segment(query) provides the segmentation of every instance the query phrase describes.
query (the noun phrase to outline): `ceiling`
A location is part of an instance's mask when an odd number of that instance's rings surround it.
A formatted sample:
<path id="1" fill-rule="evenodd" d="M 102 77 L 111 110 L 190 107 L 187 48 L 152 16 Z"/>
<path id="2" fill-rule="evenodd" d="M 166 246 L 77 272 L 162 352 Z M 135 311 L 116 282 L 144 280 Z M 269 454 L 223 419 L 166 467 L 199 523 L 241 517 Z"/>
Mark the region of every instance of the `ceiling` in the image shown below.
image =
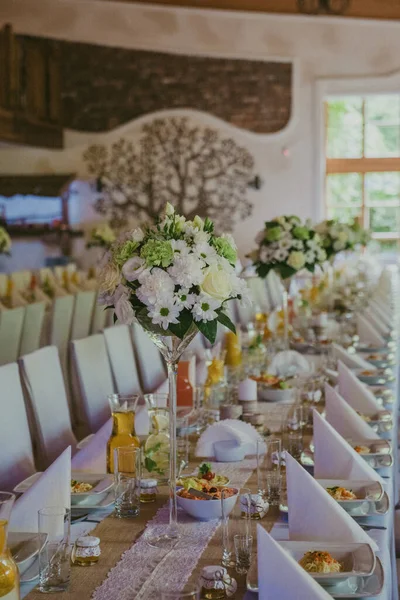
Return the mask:
<path id="1" fill-rule="evenodd" d="M 322 0 L 136 0 L 137 3 L 153 4 L 188 7 L 197 9 L 202 8 L 220 9 L 270 13 L 295 14 L 299 14 L 299 3 L 312 10 Z M 348 17 L 397 20 L 400 20 L 400 0 L 349 0 L 349 7 L 343 16 Z M 336 7 L 340 6 L 344 0 L 329 0 L 331 6 Z M 109 1 L 131 2 L 134 0 L 111 0 Z"/>

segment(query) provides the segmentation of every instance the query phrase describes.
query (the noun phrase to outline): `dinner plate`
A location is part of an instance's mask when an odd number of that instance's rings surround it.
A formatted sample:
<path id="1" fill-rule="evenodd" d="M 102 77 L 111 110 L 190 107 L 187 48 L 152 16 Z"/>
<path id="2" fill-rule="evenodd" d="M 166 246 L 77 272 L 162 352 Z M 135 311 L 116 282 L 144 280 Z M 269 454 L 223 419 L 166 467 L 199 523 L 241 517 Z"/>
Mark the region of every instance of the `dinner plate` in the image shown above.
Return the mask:
<path id="1" fill-rule="evenodd" d="M 10 531 L 8 534 L 8 546 L 18 567 L 20 574 L 24 574 L 28 570 L 35 560 L 35 558 L 45 543 L 47 538 L 46 534 L 22 532 L 14 532 Z"/>
<path id="2" fill-rule="evenodd" d="M 358 344 L 356 347 L 356 351 L 357 353 L 378 354 L 386 355 L 388 351 L 388 347 L 386 346 L 380 346 L 380 347 L 368 344 Z"/>
<path id="3" fill-rule="evenodd" d="M 71 513 L 74 515 L 78 515 L 84 513 L 86 514 L 92 512 L 100 510 L 104 510 L 110 508 L 114 503 L 115 498 L 114 491 L 110 491 L 106 496 L 100 503 L 90 504 L 88 500 L 77 505 L 71 506 Z"/>
<path id="4" fill-rule="evenodd" d="M 385 434 L 391 431 L 393 427 L 393 420 L 391 411 L 386 410 L 382 410 L 377 413 L 373 415 L 369 416 L 360 415 L 365 421 L 376 433 L 381 434 Z"/>
<path id="5" fill-rule="evenodd" d="M 326 587 L 324 588 L 333 598 L 345 598 L 349 599 L 364 598 L 370 598 L 378 595 L 382 592 L 384 585 L 384 572 L 382 564 L 378 556 L 376 557 L 375 568 L 371 575 L 367 577 L 350 577 L 347 581 L 335 586 Z M 247 589 L 252 592 L 258 592 L 258 583 L 257 560 L 253 560 L 247 575 Z"/>
<path id="6" fill-rule="evenodd" d="M 327 344 L 316 342 L 317 343 L 297 342 L 290 342 L 290 348 L 302 354 L 311 354 L 318 355 L 322 354 L 327 353 L 332 342 L 326 343 Z"/>
<path id="7" fill-rule="evenodd" d="M 347 511 L 350 516 L 355 519 L 360 518 L 366 518 L 375 516 L 383 516 L 387 514 L 389 510 L 390 506 L 389 498 L 386 492 L 384 492 L 381 499 L 378 501 L 367 501 L 358 506 L 348 508 Z M 284 503 L 279 504 L 279 509 L 281 513 L 288 515 L 288 506 Z"/>
<path id="8" fill-rule="evenodd" d="M 392 466 L 393 462 L 393 458 L 391 454 L 376 453 L 368 454 L 360 454 L 363 458 L 372 468 L 377 469 L 388 467 Z M 314 467 L 314 455 L 312 449 L 305 449 L 302 453 L 300 458 L 300 462 L 303 466 L 307 468 Z M 388 442 L 385 440 L 377 440 L 384 442 Z M 361 445 L 368 445 L 365 442 Z"/>
<path id="9" fill-rule="evenodd" d="M 358 497 L 354 499 L 342 500 L 335 500 L 347 511 L 349 511 L 361 507 L 367 503 L 380 501 L 384 492 L 383 488 L 380 482 L 367 481 L 323 479 L 317 479 L 318 483 L 326 490 L 333 487 L 342 487 L 353 492 Z"/>
<path id="10" fill-rule="evenodd" d="M 391 368 L 387 368 L 383 369 L 376 369 L 376 371 L 364 369 L 354 369 L 353 371 L 356 375 L 360 381 L 370 385 L 383 385 L 390 382 L 394 381 L 395 377 Z"/>
<path id="11" fill-rule="evenodd" d="M 361 440 L 363 441 L 347 439 L 348 441 L 353 448 L 357 446 L 364 446 L 370 449 L 369 453 L 361 452 L 359 453 L 366 462 L 375 469 L 392 466 L 393 462 L 393 458 L 391 452 L 391 445 L 389 441 L 381 439 L 379 440 Z"/>
<path id="12" fill-rule="evenodd" d="M 395 397 L 392 389 L 388 387 L 376 386 L 368 386 L 374 395 L 377 400 L 383 405 L 391 405 L 395 402 Z"/>

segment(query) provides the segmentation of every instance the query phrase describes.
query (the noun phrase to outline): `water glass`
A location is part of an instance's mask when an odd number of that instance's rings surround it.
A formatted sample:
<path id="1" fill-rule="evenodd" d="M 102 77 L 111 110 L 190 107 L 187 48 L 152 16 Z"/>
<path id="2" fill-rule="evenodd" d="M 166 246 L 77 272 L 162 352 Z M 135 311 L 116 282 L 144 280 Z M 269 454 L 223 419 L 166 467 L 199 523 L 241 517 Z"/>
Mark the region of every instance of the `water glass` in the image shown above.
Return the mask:
<path id="1" fill-rule="evenodd" d="M 281 478 L 282 454 L 282 447 L 281 440 L 277 438 L 269 438 L 269 439 L 257 442 L 257 472 L 258 490 L 268 501 L 272 505 L 279 505 L 280 498 Z"/>
<path id="2" fill-rule="evenodd" d="M 265 491 L 268 501 L 271 506 L 277 506 L 280 504 L 282 487 L 282 473 L 278 471 L 271 471 L 266 473 L 266 480 Z"/>
<path id="3" fill-rule="evenodd" d="M 244 535 L 238 534 L 234 536 L 234 541 L 235 555 L 236 559 L 235 568 L 237 573 L 242 575 L 247 573 L 250 567 L 251 562 L 252 550 L 253 537 L 250 535 Z"/>
<path id="4" fill-rule="evenodd" d="M 300 460 L 301 454 L 303 450 L 303 428 L 305 423 L 303 407 L 297 404 L 291 406 L 284 421 L 282 431 L 285 448 L 296 460 Z"/>
<path id="5" fill-rule="evenodd" d="M 140 512 L 140 497 L 141 487 L 140 483 L 141 477 L 141 448 L 131 447 L 119 447 L 114 450 L 114 481 L 115 503 L 115 513 L 118 518 L 132 518 L 138 516 Z"/>
<path id="6" fill-rule="evenodd" d="M 174 589 L 171 587 L 160 590 L 160 600 L 200 600 L 200 588 L 199 584 L 186 584 L 183 590 Z"/>
<path id="7" fill-rule="evenodd" d="M 225 567 L 231 567 L 235 565 L 233 557 L 234 549 L 233 540 L 235 535 L 244 535 L 249 536 L 251 529 L 251 492 L 249 488 L 240 488 L 238 491 L 238 497 L 234 507 L 230 514 L 226 516 L 226 499 L 231 497 L 225 495 L 225 489 L 221 488 L 221 519 L 222 525 L 221 529 L 222 535 L 222 565 Z"/>
<path id="8" fill-rule="evenodd" d="M 38 510 L 38 532 L 46 536 L 46 542 L 43 547 L 39 552 L 39 590 L 44 593 L 59 592 L 66 591 L 69 585 L 71 568 L 70 557 L 71 552 L 70 537 L 71 516 L 70 509 L 62 507 L 46 507 Z"/>

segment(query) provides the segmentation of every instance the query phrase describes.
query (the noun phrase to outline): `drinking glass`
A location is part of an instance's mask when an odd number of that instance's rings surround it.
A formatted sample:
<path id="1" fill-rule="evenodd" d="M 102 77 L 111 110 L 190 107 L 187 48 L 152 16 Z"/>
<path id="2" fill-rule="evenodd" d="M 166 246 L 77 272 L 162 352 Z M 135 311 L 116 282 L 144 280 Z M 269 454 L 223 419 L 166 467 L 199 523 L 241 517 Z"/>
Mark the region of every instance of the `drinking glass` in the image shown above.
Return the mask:
<path id="1" fill-rule="evenodd" d="M 174 589 L 170 587 L 171 588 L 166 588 L 160 591 L 160 600 L 200 600 L 200 586 L 197 584 L 186 584 L 183 590 Z"/>
<path id="2" fill-rule="evenodd" d="M 280 499 L 281 484 L 282 478 L 281 472 L 282 454 L 282 447 L 281 440 L 277 438 L 268 438 L 270 439 L 257 442 L 257 477 L 259 493 L 265 497 L 271 505 L 279 505 Z"/>
<path id="3" fill-rule="evenodd" d="M 303 406 L 295 404 L 291 406 L 284 420 L 282 431 L 285 448 L 296 460 L 300 460 L 301 454 L 303 450 L 303 431 L 304 423 Z"/>
<path id="4" fill-rule="evenodd" d="M 250 567 L 251 562 L 252 550 L 253 537 L 250 535 L 244 535 L 238 534 L 234 536 L 234 540 L 235 554 L 236 559 L 235 568 L 237 573 L 242 575 L 247 573 Z"/>
<path id="5" fill-rule="evenodd" d="M 62 507 L 46 507 L 38 510 L 38 532 L 45 535 L 47 539 L 44 545 L 39 552 L 39 590 L 45 593 L 66 591 L 69 585 L 71 565 L 70 560 L 71 547 L 70 544 L 70 534 L 71 516 L 70 509 Z"/>
<path id="6" fill-rule="evenodd" d="M 232 567 L 235 563 L 233 557 L 234 550 L 233 539 L 236 534 L 249 536 L 251 531 L 251 492 L 249 488 L 239 488 L 238 495 L 234 508 L 228 516 L 226 513 L 226 499 L 231 497 L 225 495 L 225 489 L 221 488 L 221 518 L 222 526 L 221 530 L 222 534 L 222 565 L 226 567 Z"/>
<path id="7" fill-rule="evenodd" d="M 132 518 L 138 516 L 140 512 L 140 496 L 141 488 L 140 484 L 141 476 L 141 452 L 140 448 L 130 447 L 121 447 L 114 450 L 114 481 L 115 503 L 115 513 L 118 518 Z"/>

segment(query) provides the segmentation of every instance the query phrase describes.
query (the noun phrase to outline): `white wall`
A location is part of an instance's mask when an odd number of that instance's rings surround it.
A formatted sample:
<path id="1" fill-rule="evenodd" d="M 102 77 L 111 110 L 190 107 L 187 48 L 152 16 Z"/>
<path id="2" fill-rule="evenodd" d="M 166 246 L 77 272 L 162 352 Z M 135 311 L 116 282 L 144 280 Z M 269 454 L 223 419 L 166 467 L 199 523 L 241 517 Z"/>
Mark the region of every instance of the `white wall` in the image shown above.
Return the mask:
<path id="1" fill-rule="evenodd" d="M 245 144 L 256 158 L 256 170 L 265 182 L 260 192 L 251 192 L 251 198 L 255 205 L 253 215 L 237 227 L 235 234 L 242 254 L 251 248 L 254 236 L 266 218 L 286 212 L 318 217 L 317 205 L 322 201 L 317 190 L 319 159 L 316 150 L 316 123 L 315 82 L 322 78 L 363 78 L 387 74 L 400 69 L 400 24 L 337 18 L 265 15 L 160 7 L 90 0 L 14 0 L 0 3 L 0 25 L 11 21 L 16 32 L 79 41 L 126 47 L 217 56 L 229 56 L 267 60 L 277 58 L 295 61 L 295 82 L 293 119 L 285 131 L 277 135 L 255 135 L 217 122 L 225 130 L 230 132 L 241 143 Z M 49 152 L 31 149 L 0 149 L 0 173 L 30 172 L 52 172 L 72 168 L 82 173 L 81 157 L 82 147 L 98 136 L 85 136 L 70 132 L 66 138 L 67 149 L 62 152 Z M 139 124 L 131 123 L 107 135 L 110 140 L 122 133 L 136 135 Z M 196 113 L 195 119 L 217 123 L 213 118 Z M 81 212 L 91 219 L 91 209 L 86 206 Z M 86 203 L 87 187 L 81 197 L 81 208 Z M 79 215 L 81 209 L 75 206 L 74 214 Z M 289 149 L 289 157 L 283 154 L 285 148 Z"/>

